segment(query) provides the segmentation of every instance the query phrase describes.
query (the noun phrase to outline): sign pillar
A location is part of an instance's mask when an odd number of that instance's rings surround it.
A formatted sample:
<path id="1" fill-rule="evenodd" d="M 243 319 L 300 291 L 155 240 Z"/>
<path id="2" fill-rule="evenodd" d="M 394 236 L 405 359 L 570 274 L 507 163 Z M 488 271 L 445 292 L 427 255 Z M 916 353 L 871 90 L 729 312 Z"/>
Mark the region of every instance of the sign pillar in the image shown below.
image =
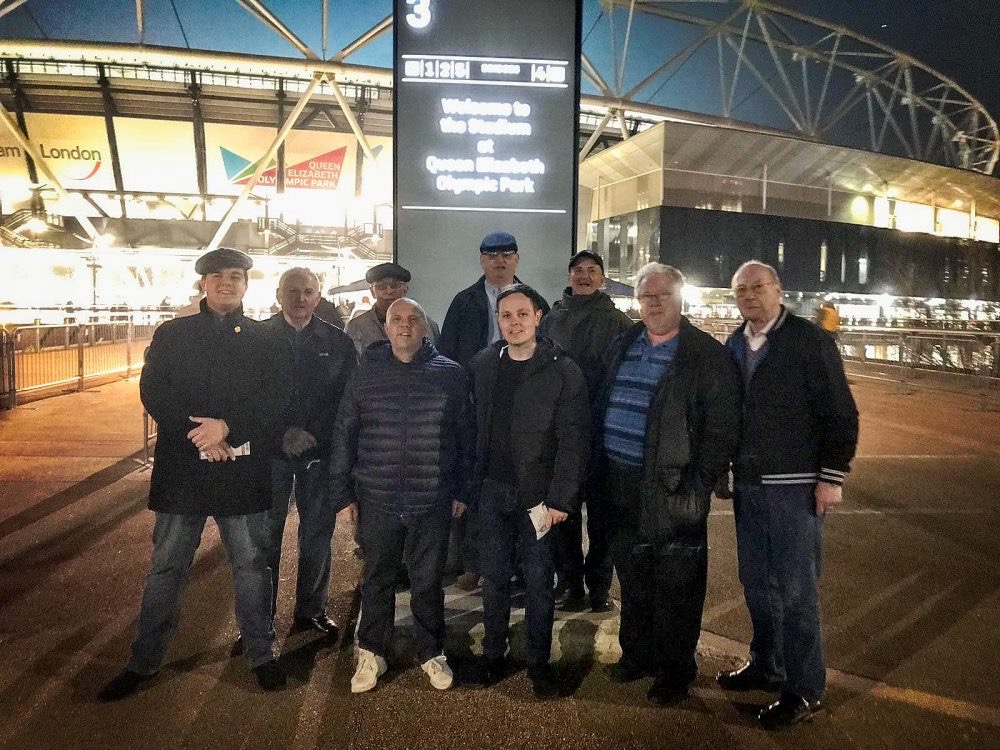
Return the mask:
<path id="1" fill-rule="evenodd" d="M 412 274 L 411 293 L 440 322 L 453 296 L 481 276 L 477 250 L 484 235 L 505 230 L 516 236 L 521 256 L 517 276 L 551 300 L 559 296 L 566 281 L 566 264 L 576 245 L 576 217 L 581 0 L 395 0 L 394 35 L 394 164 L 395 256 Z"/>

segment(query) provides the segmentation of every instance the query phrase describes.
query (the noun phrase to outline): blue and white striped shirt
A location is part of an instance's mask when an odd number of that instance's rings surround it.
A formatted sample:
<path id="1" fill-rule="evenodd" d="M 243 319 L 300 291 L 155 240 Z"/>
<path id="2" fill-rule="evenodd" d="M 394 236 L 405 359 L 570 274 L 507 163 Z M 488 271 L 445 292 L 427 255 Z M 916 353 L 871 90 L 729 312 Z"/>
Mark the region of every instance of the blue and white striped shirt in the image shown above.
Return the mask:
<path id="1" fill-rule="evenodd" d="M 657 384 L 671 366 L 676 356 L 679 337 L 674 337 L 660 345 L 653 346 L 644 331 L 629 348 L 619 368 L 612 390 L 604 424 L 604 448 L 607 456 L 617 462 L 633 465 L 642 465 L 647 413 Z"/>

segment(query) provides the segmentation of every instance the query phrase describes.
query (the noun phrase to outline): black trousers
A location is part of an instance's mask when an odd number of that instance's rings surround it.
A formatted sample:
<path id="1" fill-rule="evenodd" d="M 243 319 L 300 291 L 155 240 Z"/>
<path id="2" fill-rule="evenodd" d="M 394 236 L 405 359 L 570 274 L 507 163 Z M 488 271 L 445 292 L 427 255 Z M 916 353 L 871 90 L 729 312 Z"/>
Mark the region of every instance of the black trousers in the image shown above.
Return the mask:
<path id="1" fill-rule="evenodd" d="M 678 529 L 671 539 L 652 542 L 643 536 L 640 524 L 640 468 L 612 463 L 609 472 L 612 506 L 609 513 L 612 524 L 611 553 L 619 578 L 622 593 L 621 622 L 619 639 L 624 659 L 672 682 L 680 688 L 693 682 L 697 674 L 695 654 L 699 636 L 707 582 L 707 520 Z"/>
<path id="2" fill-rule="evenodd" d="M 362 608 L 358 631 L 359 646 L 385 658 L 392 640 L 395 616 L 395 593 L 399 570 L 405 553 L 406 565 L 410 581 L 411 608 L 418 659 L 421 663 L 442 653 L 445 638 L 443 577 L 451 517 L 449 507 L 441 507 L 417 516 L 400 516 L 362 507 L 359 521 L 360 535 L 365 557 L 361 596 Z"/>
<path id="3" fill-rule="evenodd" d="M 587 534 L 589 543 L 587 555 L 583 555 L 583 521 L 582 512 L 574 513 L 553 529 L 557 572 L 560 586 L 566 585 L 574 589 L 581 589 L 585 583 L 592 599 L 607 597 L 612 583 L 614 568 L 609 546 L 608 503 L 604 493 L 598 490 L 585 491 L 582 499 L 587 511 Z"/>

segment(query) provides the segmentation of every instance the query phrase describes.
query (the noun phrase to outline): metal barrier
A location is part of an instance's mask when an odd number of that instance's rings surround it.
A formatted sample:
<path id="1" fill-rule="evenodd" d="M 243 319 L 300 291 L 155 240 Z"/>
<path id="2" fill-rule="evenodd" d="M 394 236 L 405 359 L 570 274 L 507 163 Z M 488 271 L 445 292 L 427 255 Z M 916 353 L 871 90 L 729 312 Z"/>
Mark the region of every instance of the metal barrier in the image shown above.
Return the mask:
<path id="1" fill-rule="evenodd" d="M 82 391 L 89 381 L 118 375 L 128 378 L 143 365 L 142 353 L 151 337 L 156 324 L 149 323 L 138 325 L 128 321 L 111 321 L 74 324 L 20 326 L 9 333 L 13 343 L 14 373 L 14 387 L 17 395 L 47 389 L 73 387 Z"/>
<path id="2" fill-rule="evenodd" d="M 15 372 L 14 343 L 13 338 L 6 330 L 0 328 L 0 409 L 13 409 L 16 405 Z"/>

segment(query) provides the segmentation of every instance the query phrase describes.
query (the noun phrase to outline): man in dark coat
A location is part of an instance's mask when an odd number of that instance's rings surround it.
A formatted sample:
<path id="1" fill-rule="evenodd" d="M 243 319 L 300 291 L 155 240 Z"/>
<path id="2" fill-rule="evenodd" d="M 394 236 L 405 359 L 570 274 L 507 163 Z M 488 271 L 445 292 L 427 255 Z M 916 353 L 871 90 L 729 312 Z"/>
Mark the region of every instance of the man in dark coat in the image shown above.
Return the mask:
<path id="1" fill-rule="evenodd" d="M 615 350 L 603 398 L 603 444 L 612 529 L 611 548 L 622 591 L 620 634 L 622 658 L 610 671 L 612 678 L 623 683 L 654 676 L 647 698 L 663 706 L 683 701 L 697 673 L 695 657 L 707 584 L 707 522 L 711 492 L 735 455 L 740 435 L 740 387 L 737 369 L 724 346 L 681 316 L 683 276 L 676 268 L 652 262 L 638 271 L 636 289 L 642 320 L 624 334 Z"/>
<path id="2" fill-rule="evenodd" d="M 485 236 L 480 245 L 479 260 L 484 273 L 475 283 L 455 296 L 446 314 L 438 345 L 440 352 L 466 368 L 474 355 L 489 345 L 502 339 L 496 317 L 496 301 L 500 290 L 516 281 L 516 271 L 520 258 L 516 237 L 506 232 L 494 232 Z M 453 546 L 461 550 L 464 573 L 460 575 L 456 585 L 463 590 L 475 589 L 479 580 L 477 557 L 476 521 L 474 510 L 455 523 Z M 542 300 L 543 316 L 550 309 L 546 303 Z"/>
<path id="3" fill-rule="evenodd" d="M 274 634 L 271 622 L 271 578 L 265 553 L 268 510 L 271 504 L 270 463 L 290 388 L 288 364 L 282 347 L 268 327 L 243 316 L 242 303 L 252 259 L 239 251 L 221 248 L 201 256 L 195 266 L 206 294 L 199 314 L 166 322 L 156 330 L 147 354 L 139 386 L 143 405 L 159 426 L 148 506 L 155 514 L 152 562 L 145 587 L 131 659 L 125 670 L 101 689 L 101 700 L 118 700 L 131 694 L 157 673 L 178 620 L 182 590 L 208 515 L 215 519 L 234 576 L 235 608 L 247 659 L 261 687 L 268 691 L 284 687 L 286 677 L 272 654 Z"/>
<path id="4" fill-rule="evenodd" d="M 842 485 L 854 455 L 858 437 L 858 413 L 835 342 L 830 335 L 808 321 L 794 315 L 781 304 L 782 288 L 775 268 L 758 261 L 749 261 L 737 270 L 731 285 L 745 323 L 726 341 L 743 374 L 743 439 L 734 467 L 734 505 L 740 578 L 753 627 L 749 660 L 737 669 L 718 673 L 717 680 L 724 689 L 781 691 L 778 700 L 760 710 L 759 719 L 766 729 L 775 729 L 809 720 L 821 712 L 825 680 L 818 588 L 821 565 L 824 514 L 828 508 L 842 501 Z"/>
<path id="5" fill-rule="evenodd" d="M 361 615 L 358 628 L 358 664 L 350 685 L 354 694 L 371 690 L 388 667 L 385 658 L 392 639 L 395 611 L 395 587 L 405 548 L 418 661 L 435 689 L 448 689 L 454 679 L 443 650 L 445 632 L 443 576 L 451 518 L 461 516 L 466 507 L 472 465 L 474 432 L 467 379 L 462 367 L 438 353 L 429 340 L 427 318 L 420 304 L 403 297 L 388 307 L 386 329 L 390 341 L 367 349 L 361 366 L 352 378 L 342 400 L 336 423 L 331 464 L 331 496 L 342 520 L 357 524 L 365 560 L 361 596 Z"/>
<path id="6" fill-rule="evenodd" d="M 600 387 L 605 379 L 607 355 L 618 336 L 632 326 L 632 322 L 602 289 L 605 281 L 603 259 L 591 251 L 581 251 L 570 259 L 568 268 L 569 286 L 541 322 L 540 332 L 560 345 L 582 370 L 585 376 L 594 419 L 598 418 L 596 406 Z M 588 554 L 584 559 L 582 513 L 574 513 L 554 530 L 558 580 L 555 606 L 568 611 L 580 611 L 586 608 L 588 599 L 584 586 L 585 577 L 589 593 L 589 605 L 594 612 L 610 612 L 609 592 L 613 576 L 613 567 L 609 552 L 602 481 L 600 477 L 591 477 L 584 484 L 580 500 L 587 505 Z"/>
<path id="7" fill-rule="evenodd" d="M 483 648 L 485 679 L 491 685 L 505 675 L 515 549 L 519 551 L 526 588 L 525 622 L 528 672 L 536 697 L 547 698 L 558 696 L 558 687 L 549 665 L 554 611 L 552 529 L 577 509 L 578 494 L 589 452 L 589 408 L 584 377 L 578 366 L 554 343 L 535 334 L 542 315 L 543 298 L 527 285 L 516 284 L 499 293 L 497 315 L 503 339 L 478 354 L 469 365 L 473 379 L 477 421 L 475 488 L 477 495 L 480 530 L 480 561 L 484 578 L 483 606 L 485 633 Z"/>
<path id="8" fill-rule="evenodd" d="M 298 536 L 298 561 L 294 624 L 297 629 L 309 628 L 331 636 L 337 633 L 337 626 L 326 614 L 331 563 L 331 543 L 337 514 L 328 498 L 329 461 L 333 428 L 341 395 L 358 362 L 353 343 L 345 332 L 315 315 L 320 296 L 318 277 L 307 268 L 292 268 L 282 273 L 276 295 L 282 311 L 266 322 L 285 343 L 292 370 L 292 385 L 281 444 L 275 454 L 272 465 L 273 504 L 269 514 L 268 562 L 271 569 L 273 597 L 276 606 L 283 532 L 293 490 L 299 517 Z"/>

